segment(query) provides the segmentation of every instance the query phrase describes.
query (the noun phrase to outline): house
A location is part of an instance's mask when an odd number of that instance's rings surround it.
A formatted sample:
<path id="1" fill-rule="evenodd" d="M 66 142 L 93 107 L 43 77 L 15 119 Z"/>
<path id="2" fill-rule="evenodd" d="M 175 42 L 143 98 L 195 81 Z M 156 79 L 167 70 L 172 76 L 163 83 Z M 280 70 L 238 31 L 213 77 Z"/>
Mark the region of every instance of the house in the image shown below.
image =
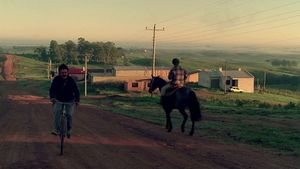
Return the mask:
<path id="1" fill-rule="evenodd" d="M 88 69 L 89 76 L 89 80 L 93 83 L 101 82 L 106 81 L 123 81 L 125 90 L 130 91 L 146 91 L 148 90 L 148 86 L 151 80 L 152 69 L 151 67 L 131 66 L 114 66 L 116 67 L 112 67 L 93 69 Z M 168 81 L 168 76 L 170 69 L 170 68 L 161 67 L 157 67 L 155 71 L 154 76 L 159 76 Z M 196 71 L 188 73 L 188 77 L 187 82 L 198 82 L 199 75 L 199 70 Z"/>
<path id="2" fill-rule="evenodd" d="M 126 81 L 124 82 L 132 81 L 140 79 L 144 79 L 151 78 L 151 76 L 152 68 L 148 67 L 132 66 L 116 66 L 112 68 L 103 68 L 102 70 L 96 69 L 98 70 L 88 70 L 89 74 L 89 78 L 92 83 L 95 83 L 105 81 Z M 157 68 L 156 71 L 156 75 L 165 78 L 166 80 L 168 75 L 169 69 L 167 68 Z"/>
<path id="3" fill-rule="evenodd" d="M 125 82 L 124 89 L 127 91 L 148 91 L 149 89 L 150 84 L 151 80 L 150 78 L 146 79 L 132 80 L 127 80 L 129 81 Z"/>
<path id="4" fill-rule="evenodd" d="M 199 76 L 201 77 L 198 84 L 204 87 L 211 88 L 217 88 L 223 90 L 229 90 L 230 87 L 237 87 L 245 92 L 252 93 L 254 92 L 254 76 L 250 73 L 247 71 L 240 68 L 237 70 L 224 70 L 220 67 L 218 71 L 214 70 L 206 70 L 200 71 Z"/>
<path id="5" fill-rule="evenodd" d="M 218 71 L 210 70 L 203 70 L 199 72 L 199 79 L 198 83 L 199 85 L 204 87 L 209 88 L 219 89 L 220 87 L 220 73 Z"/>
<path id="6" fill-rule="evenodd" d="M 250 93 L 254 93 L 254 77 L 252 74 L 245 70 L 243 70 L 240 68 L 237 70 L 222 70 L 222 68 L 220 68 L 219 71 L 221 75 L 221 79 L 219 80 L 223 83 L 220 83 L 220 88 L 223 90 L 229 90 L 230 87 L 237 87 L 245 92 Z"/>

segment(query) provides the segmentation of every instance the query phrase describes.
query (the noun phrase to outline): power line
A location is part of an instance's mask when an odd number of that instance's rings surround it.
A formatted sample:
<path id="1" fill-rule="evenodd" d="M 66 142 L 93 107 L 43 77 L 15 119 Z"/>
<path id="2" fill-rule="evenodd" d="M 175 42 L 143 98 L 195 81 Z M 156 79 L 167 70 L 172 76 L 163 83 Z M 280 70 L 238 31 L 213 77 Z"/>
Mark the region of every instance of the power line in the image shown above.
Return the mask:
<path id="1" fill-rule="evenodd" d="M 227 38 L 232 36 L 235 35 L 246 34 L 255 32 L 260 31 L 275 29 L 284 27 L 289 26 L 291 25 L 300 23 L 300 21 L 296 21 L 298 22 L 294 22 L 285 24 L 279 25 L 275 27 L 274 26 L 266 28 L 254 30 L 249 31 L 245 32 L 238 33 L 236 34 L 232 34 L 227 36 L 223 36 L 223 37 L 227 37 Z M 199 47 L 199 45 L 190 45 L 187 47 Z M 185 41 L 185 43 L 189 43 L 196 42 L 198 41 Z M 209 37 L 211 38 L 203 39 L 201 40 L 207 40 L 211 39 L 210 40 L 214 38 L 215 37 Z M 183 43 L 181 42 L 175 42 L 178 43 Z"/>
<path id="2" fill-rule="evenodd" d="M 223 23 L 229 22 L 244 18 L 251 16 L 253 16 L 257 15 L 278 9 L 293 5 L 300 2 L 300 1 L 296 1 L 294 2 L 288 3 L 278 6 L 265 10 L 259 11 L 252 13 L 239 17 L 235 17 L 228 20 L 223 20 L 225 21 L 218 22 L 208 25 L 204 26 L 204 28 L 206 27 L 217 26 Z M 197 30 L 200 28 L 199 27 L 195 28 L 190 28 L 183 31 L 185 32 L 178 31 L 174 33 L 177 33 L 176 37 L 180 36 L 181 35 L 187 35 L 191 34 L 195 35 L 195 32 L 187 33 L 185 33 L 190 31 Z M 211 29 L 207 29 L 209 30 L 204 30 L 200 31 L 200 33 L 202 32 L 211 31 Z M 164 37 L 170 34 L 165 34 L 165 35 L 161 37 Z M 199 33 L 199 31 L 196 32 Z M 292 12 L 287 12 L 290 13 Z"/>
<path id="3" fill-rule="evenodd" d="M 185 17 L 189 15 L 194 11 L 197 11 L 203 7 L 199 8 L 196 8 L 187 12 L 181 14 L 176 16 L 172 17 L 169 18 L 158 22 L 158 24 L 160 24 L 164 23 L 164 24 L 170 21 L 172 21 L 179 18 Z M 228 0 L 218 0 L 211 4 L 211 5 L 215 4 L 215 2 L 221 1 L 225 2 Z"/>
<path id="4" fill-rule="evenodd" d="M 168 36 L 168 35 L 176 33 L 177 35 L 177 33 L 181 34 L 180 33 L 192 30 L 198 29 L 198 25 L 197 27 L 189 28 L 182 31 L 171 32 L 167 34 L 166 34 L 162 37 L 167 36 Z M 183 22 L 182 22 L 179 24 L 168 25 L 168 27 L 181 25 L 185 23 L 187 23 L 187 21 Z M 208 13 L 199 17 L 202 18 L 206 17 L 210 15 L 210 13 Z M 239 3 L 236 7 L 236 8 L 244 4 L 244 1 L 243 3 Z M 219 11 L 213 13 L 215 14 L 223 12 L 219 10 Z M 248 1 L 247 2 L 248 4 Z"/>
<path id="5" fill-rule="evenodd" d="M 281 14 L 279 14 L 274 16 L 263 18 L 265 19 L 276 18 L 272 20 L 267 20 L 263 22 L 250 24 L 250 25 L 246 23 L 250 23 L 248 21 L 241 24 L 235 26 L 235 27 L 225 30 L 224 30 L 221 32 L 213 32 L 219 30 L 217 29 L 212 29 L 199 32 L 196 33 L 204 33 L 208 32 L 207 34 L 203 34 L 195 35 L 195 33 L 191 34 L 188 34 L 182 38 L 179 36 L 174 36 L 170 38 L 164 40 L 166 41 L 179 40 L 183 40 L 191 37 L 191 36 L 195 37 L 196 36 L 202 36 L 202 37 L 219 34 L 223 34 L 224 32 L 228 32 L 233 31 L 240 30 L 246 27 L 247 28 L 249 28 L 249 26 L 257 26 L 261 25 L 268 24 L 272 23 L 274 21 L 291 20 L 289 19 L 295 18 L 300 16 L 300 14 L 295 15 L 286 17 L 284 18 L 277 18 L 280 16 L 284 16 Z M 292 12 L 299 11 L 300 11 L 300 10 L 294 10 L 296 11 L 292 11 Z M 291 13 L 291 12 L 287 12 L 283 14 Z M 177 37 L 179 38 L 176 38 Z"/>
<path id="6" fill-rule="evenodd" d="M 259 29 L 247 31 L 239 33 L 236 33 L 225 36 L 222 36 L 228 38 L 233 36 L 236 35 L 240 35 L 245 34 L 252 33 L 260 31 L 270 30 L 284 27 L 295 24 L 299 23 L 300 21 L 296 21 L 298 22 L 292 22 L 275 26 L 276 27 L 270 27 Z M 265 45 L 273 43 L 278 43 L 287 41 L 291 40 L 296 39 L 300 39 L 300 37 L 296 37 L 295 39 L 294 35 L 293 38 L 283 39 L 275 41 L 271 41 L 259 44 L 257 45 Z M 179 46 L 175 44 L 180 44 L 181 47 L 201 47 L 198 45 L 187 45 L 183 46 L 179 43 L 183 43 L 181 42 L 172 42 L 167 46 L 173 47 L 177 47 Z M 219 36 L 213 36 L 209 37 L 205 38 L 207 39 L 203 39 L 201 40 L 206 40 L 213 39 Z M 164 46 L 166 45 L 168 41 L 160 41 L 163 43 L 159 46 Z M 192 42 L 196 42 L 199 40 L 195 40 L 191 41 L 185 41 L 185 43 Z M 203 45 L 205 45 L 204 43 Z"/>

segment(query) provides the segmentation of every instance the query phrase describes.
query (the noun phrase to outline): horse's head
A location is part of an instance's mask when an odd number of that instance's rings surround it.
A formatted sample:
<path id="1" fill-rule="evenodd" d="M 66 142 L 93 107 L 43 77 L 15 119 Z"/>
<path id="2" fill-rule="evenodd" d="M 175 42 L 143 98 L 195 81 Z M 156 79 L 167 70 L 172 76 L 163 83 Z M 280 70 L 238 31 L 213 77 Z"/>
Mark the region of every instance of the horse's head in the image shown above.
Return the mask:
<path id="1" fill-rule="evenodd" d="M 166 83 L 167 82 L 158 76 L 152 76 L 152 77 L 149 88 L 149 93 L 151 93 L 157 88 L 159 88 L 159 91 Z"/>
<path id="2" fill-rule="evenodd" d="M 151 93 L 157 88 L 157 84 L 156 86 L 157 83 L 156 80 L 157 82 L 157 77 L 156 76 L 152 76 L 152 80 L 151 78 L 149 89 L 148 92 Z"/>

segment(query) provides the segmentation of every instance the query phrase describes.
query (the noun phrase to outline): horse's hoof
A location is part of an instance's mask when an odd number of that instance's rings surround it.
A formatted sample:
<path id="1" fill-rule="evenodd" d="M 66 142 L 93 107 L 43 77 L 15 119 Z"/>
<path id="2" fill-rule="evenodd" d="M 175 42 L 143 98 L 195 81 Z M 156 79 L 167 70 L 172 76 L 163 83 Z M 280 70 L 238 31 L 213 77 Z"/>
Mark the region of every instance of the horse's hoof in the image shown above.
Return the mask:
<path id="1" fill-rule="evenodd" d="M 185 129 L 181 129 L 181 132 L 184 133 L 185 131 Z"/>
<path id="2" fill-rule="evenodd" d="M 193 136 L 194 132 L 190 132 L 189 135 L 192 136 Z"/>

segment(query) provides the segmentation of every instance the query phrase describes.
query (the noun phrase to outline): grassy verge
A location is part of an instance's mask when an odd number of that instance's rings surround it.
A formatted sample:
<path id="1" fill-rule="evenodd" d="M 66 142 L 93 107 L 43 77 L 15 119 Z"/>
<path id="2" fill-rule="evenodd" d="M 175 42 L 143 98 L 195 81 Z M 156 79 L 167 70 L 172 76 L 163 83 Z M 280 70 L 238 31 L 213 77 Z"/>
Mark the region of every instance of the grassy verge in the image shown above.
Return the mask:
<path id="1" fill-rule="evenodd" d="M 204 112 L 203 114 L 205 120 L 197 124 L 197 131 L 202 137 L 206 137 L 220 141 L 229 142 L 231 143 L 238 142 L 275 150 L 288 155 L 300 156 L 300 122 L 300 113 L 297 107 L 287 109 L 283 107 L 276 109 L 272 107 L 266 108 L 252 107 L 248 105 L 241 107 L 233 102 L 224 106 L 220 106 L 218 102 L 212 102 L 208 103 L 207 101 L 203 103 Z M 104 98 L 95 100 L 84 100 L 82 101 L 97 105 L 102 109 L 127 116 L 143 120 L 160 125 L 165 125 L 165 115 L 160 105 L 158 104 L 159 100 L 158 96 L 151 97 L 147 94 L 128 93 L 128 94 L 108 96 Z M 175 111 L 172 114 L 172 119 L 174 124 L 175 130 L 179 130 L 182 118 L 179 112 Z M 187 127 L 190 127 L 190 122 L 188 122 Z M 297 125 L 290 125 L 298 123 Z"/>

